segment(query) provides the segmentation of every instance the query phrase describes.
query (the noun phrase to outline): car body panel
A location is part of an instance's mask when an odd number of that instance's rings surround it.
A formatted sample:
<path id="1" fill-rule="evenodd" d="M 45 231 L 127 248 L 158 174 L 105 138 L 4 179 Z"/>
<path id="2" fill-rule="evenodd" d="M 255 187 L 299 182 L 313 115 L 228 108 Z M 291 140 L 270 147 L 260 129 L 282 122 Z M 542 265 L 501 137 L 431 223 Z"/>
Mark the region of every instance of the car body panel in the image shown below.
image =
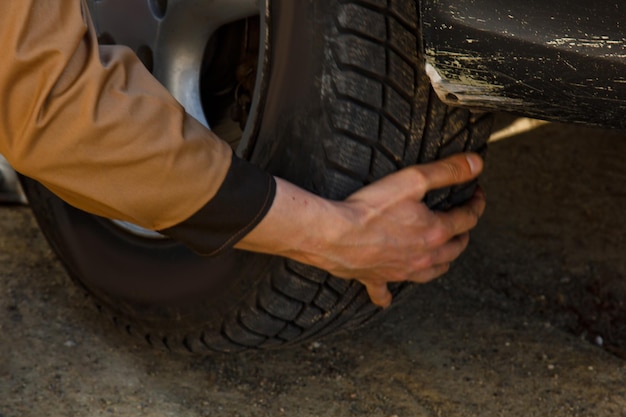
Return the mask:
<path id="1" fill-rule="evenodd" d="M 582 1 L 510 0 L 425 0 L 420 2 L 425 56 L 427 69 L 437 93 L 447 104 L 491 110 L 508 111 L 546 120 L 587 123 L 609 127 L 626 128 L 626 20 L 626 4 L 603 0 L 595 2 Z"/>

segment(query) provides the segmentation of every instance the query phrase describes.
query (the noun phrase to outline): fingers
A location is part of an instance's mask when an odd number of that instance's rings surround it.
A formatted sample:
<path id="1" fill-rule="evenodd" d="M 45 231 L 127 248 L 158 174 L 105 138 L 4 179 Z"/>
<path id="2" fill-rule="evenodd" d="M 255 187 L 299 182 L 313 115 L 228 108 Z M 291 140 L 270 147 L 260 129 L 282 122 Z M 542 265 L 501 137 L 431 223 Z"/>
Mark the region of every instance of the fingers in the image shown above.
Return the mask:
<path id="1" fill-rule="evenodd" d="M 365 281 L 365 282 L 362 281 L 366 288 L 369 297 L 372 303 L 380 307 L 385 308 L 390 307 L 392 300 L 392 296 L 387 286 L 387 283 L 373 283 Z M 447 263 L 445 264 L 437 265 L 425 270 L 413 274 L 407 281 L 423 284 L 441 276 L 449 270 L 451 264 Z"/>
<path id="2" fill-rule="evenodd" d="M 424 284 L 433 280 L 439 277 L 449 271 L 450 267 L 450 263 L 443 263 L 445 264 L 436 265 L 428 269 L 413 273 L 408 281 L 416 283 Z"/>
<path id="3" fill-rule="evenodd" d="M 424 284 L 444 274 L 449 270 L 451 262 L 455 260 L 466 248 L 469 242 L 469 233 L 464 234 L 456 237 L 439 249 L 431 259 L 434 266 L 414 272 L 401 281 L 407 281 Z M 392 296 L 386 284 L 388 283 L 372 282 L 364 280 L 362 282 L 366 287 L 369 296 L 373 304 L 386 308 L 391 304 Z"/>
<path id="4" fill-rule="evenodd" d="M 391 303 L 392 299 L 392 295 L 389 291 L 386 283 L 378 284 L 380 283 L 371 283 L 367 282 L 363 284 L 365 285 L 369 296 L 372 303 L 381 307 L 384 308 L 388 307 Z"/>
<path id="5" fill-rule="evenodd" d="M 478 176 L 483 170 L 483 161 L 479 155 L 471 153 L 459 154 L 432 163 L 411 166 L 388 175 L 354 193 L 346 200 L 365 200 L 372 204 L 382 204 L 389 201 L 407 198 L 413 200 L 421 201 L 428 191 L 470 181 Z"/>
<path id="6" fill-rule="evenodd" d="M 435 251 L 431 258 L 431 265 L 440 265 L 449 264 L 458 258 L 467 247 L 470 239 L 469 233 L 465 233 L 454 238 L 442 247 Z"/>
<path id="7" fill-rule="evenodd" d="M 446 229 L 449 237 L 460 235 L 465 233 L 476 226 L 486 207 L 486 200 L 485 195 L 481 188 L 478 187 L 473 197 L 466 203 L 447 212 L 441 212 L 437 213 L 440 220 Z"/>
<path id="8" fill-rule="evenodd" d="M 454 155 L 438 161 L 414 167 L 414 169 L 419 170 L 423 177 L 423 192 L 446 187 L 467 182 L 475 178 L 482 172 L 483 166 L 482 158 L 476 154 L 471 153 Z"/>
<path id="9" fill-rule="evenodd" d="M 469 239 L 468 231 L 476 225 L 485 208 L 485 195 L 479 188 L 471 200 L 461 206 L 446 212 L 431 212 L 421 201 L 425 193 L 431 190 L 468 182 L 477 177 L 483 169 L 482 159 L 477 154 L 463 154 L 453 156 L 433 163 L 407 168 L 384 178 L 376 183 L 362 189 L 347 199 L 366 201 L 378 210 L 371 210 L 375 215 L 369 217 L 367 225 L 373 224 L 384 233 L 389 234 L 388 229 L 394 231 L 393 236 L 410 235 L 418 234 L 416 239 L 389 239 L 396 243 L 389 256 L 382 256 L 382 260 L 369 262 L 379 266 L 361 269 L 359 280 L 365 285 L 372 303 L 384 308 L 391 304 L 392 296 L 385 281 L 410 281 L 418 283 L 426 283 L 449 271 L 450 263 L 460 255 L 467 246 Z M 410 218 L 410 223 L 391 224 L 392 227 L 379 219 L 393 219 L 398 218 Z M 412 217 L 393 216 L 408 212 L 413 213 L 418 212 L 420 217 L 416 220 Z M 416 233 L 407 233 L 407 224 L 411 225 L 415 222 L 415 228 L 410 230 Z M 367 275 L 380 277 L 372 280 L 367 279 Z"/>

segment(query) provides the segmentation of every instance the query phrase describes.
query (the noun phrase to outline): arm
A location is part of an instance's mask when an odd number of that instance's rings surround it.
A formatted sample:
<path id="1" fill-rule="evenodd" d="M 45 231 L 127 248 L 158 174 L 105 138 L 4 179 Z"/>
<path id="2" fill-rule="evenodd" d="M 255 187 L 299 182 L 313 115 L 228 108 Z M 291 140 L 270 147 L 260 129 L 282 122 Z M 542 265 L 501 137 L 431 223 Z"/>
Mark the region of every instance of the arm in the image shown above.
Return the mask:
<path id="1" fill-rule="evenodd" d="M 0 151 L 16 170 L 38 181 L 73 206 L 104 217 L 128 221 L 150 229 L 168 228 L 189 217 L 214 197 L 231 167 L 231 149 L 211 132 L 187 114 L 163 86 L 153 77 L 130 49 L 122 46 L 98 47 L 94 30 L 83 2 L 75 0 L 60 1 L 21 0 L 0 2 L 0 118 Z"/>

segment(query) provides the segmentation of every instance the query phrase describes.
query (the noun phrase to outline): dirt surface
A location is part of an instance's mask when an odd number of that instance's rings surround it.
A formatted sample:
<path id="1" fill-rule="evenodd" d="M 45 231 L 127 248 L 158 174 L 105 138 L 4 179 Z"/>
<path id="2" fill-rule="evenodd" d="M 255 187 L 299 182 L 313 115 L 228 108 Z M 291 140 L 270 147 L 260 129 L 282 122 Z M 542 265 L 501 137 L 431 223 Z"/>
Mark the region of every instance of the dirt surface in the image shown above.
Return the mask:
<path id="1" fill-rule="evenodd" d="M 369 326 L 289 350 L 204 357 L 176 356 L 129 344 L 128 340 L 105 325 L 82 293 L 73 286 L 45 242 L 27 208 L 3 207 L 0 211 L 0 417 L 43 416 L 411 416 L 626 416 L 626 163 L 626 134 L 549 123 L 492 143 L 487 171 L 482 181 L 490 202 L 487 213 L 473 236 L 472 246 L 444 279 L 416 289 L 406 301 Z"/>

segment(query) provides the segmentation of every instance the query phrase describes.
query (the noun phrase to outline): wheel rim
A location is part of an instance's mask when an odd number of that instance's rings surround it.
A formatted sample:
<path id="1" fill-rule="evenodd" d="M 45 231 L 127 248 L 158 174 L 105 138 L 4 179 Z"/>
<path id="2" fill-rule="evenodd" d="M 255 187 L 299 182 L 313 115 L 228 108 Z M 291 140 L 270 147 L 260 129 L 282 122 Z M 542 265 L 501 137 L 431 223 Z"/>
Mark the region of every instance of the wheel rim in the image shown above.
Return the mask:
<path id="1" fill-rule="evenodd" d="M 153 74 L 183 106 L 188 113 L 209 128 L 215 127 L 210 124 L 205 114 L 206 98 L 202 94 L 202 85 L 207 47 L 219 29 L 229 24 L 259 15 L 265 16 L 267 8 L 265 1 L 253 0 L 87 0 L 100 43 L 109 44 L 122 44 L 131 48 Z M 261 91 L 264 81 L 266 61 L 267 39 L 265 24 L 262 18 L 259 36 L 259 45 L 256 69 L 256 77 L 245 124 L 236 141 L 232 141 L 231 146 L 239 148 L 239 154 L 249 154 L 253 146 L 252 138 L 258 128 Z M 127 222 L 112 220 L 115 226 L 132 235 L 145 239 L 165 239 L 163 235 Z"/>
<path id="2" fill-rule="evenodd" d="M 204 113 L 200 93 L 201 70 L 206 46 L 217 29 L 229 23 L 259 14 L 260 8 L 258 0 L 90 0 L 89 2 L 96 29 L 100 37 L 131 47 L 151 70 L 155 76 L 185 108 L 187 112 L 208 126 Z"/>

